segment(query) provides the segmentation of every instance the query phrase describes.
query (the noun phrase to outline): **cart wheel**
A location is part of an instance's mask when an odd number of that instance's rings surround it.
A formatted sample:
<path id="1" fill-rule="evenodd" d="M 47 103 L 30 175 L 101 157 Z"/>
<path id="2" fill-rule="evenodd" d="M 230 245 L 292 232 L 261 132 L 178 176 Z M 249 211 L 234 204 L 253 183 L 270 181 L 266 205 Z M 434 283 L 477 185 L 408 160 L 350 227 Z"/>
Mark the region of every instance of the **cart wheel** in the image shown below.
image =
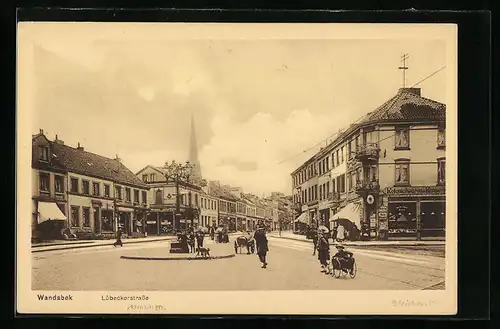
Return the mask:
<path id="1" fill-rule="evenodd" d="M 336 259 L 332 261 L 332 268 L 333 266 L 332 272 L 332 276 L 333 276 L 338 279 L 341 275 L 341 265 L 339 261 L 339 260 Z"/>
<path id="2" fill-rule="evenodd" d="M 356 261 L 353 259 L 352 271 L 349 274 L 351 278 L 355 278 L 357 272 L 357 268 Z"/>

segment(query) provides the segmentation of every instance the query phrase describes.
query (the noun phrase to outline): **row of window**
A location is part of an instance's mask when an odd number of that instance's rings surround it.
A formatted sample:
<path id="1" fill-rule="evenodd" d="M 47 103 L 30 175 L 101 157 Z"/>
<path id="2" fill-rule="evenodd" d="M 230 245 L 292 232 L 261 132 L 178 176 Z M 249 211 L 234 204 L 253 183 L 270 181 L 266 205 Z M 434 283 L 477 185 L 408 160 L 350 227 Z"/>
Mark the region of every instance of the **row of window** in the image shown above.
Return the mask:
<path id="1" fill-rule="evenodd" d="M 204 209 L 213 210 L 217 210 L 217 202 L 214 200 L 209 199 L 201 197 L 201 208 Z"/>
<path id="2" fill-rule="evenodd" d="M 332 169 L 341 164 L 344 163 L 344 146 L 341 146 L 340 148 L 331 153 L 331 157 L 327 156 L 314 164 L 310 164 L 309 166 L 293 176 L 293 183 L 295 187 L 305 182 L 319 173 L 319 175 L 326 173 L 330 170 L 330 163 Z M 395 128 L 394 141 L 394 150 L 406 150 L 410 149 L 410 130 L 409 126 L 399 126 Z M 347 142 L 347 161 L 351 158 L 359 148 L 360 144 L 360 135 L 358 135 L 351 140 Z M 375 131 L 365 131 L 363 134 L 363 145 L 378 143 L 375 137 Z M 440 127 L 437 131 L 437 148 L 445 148 L 445 127 Z"/>
<path id="3" fill-rule="evenodd" d="M 157 181 L 156 178 L 157 177 L 156 174 L 152 173 L 153 174 L 143 174 L 142 177 L 144 182 L 155 182 Z"/>
<path id="4" fill-rule="evenodd" d="M 41 172 L 39 175 L 39 189 L 42 195 L 43 194 L 50 194 L 50 174 Z M 58 175 L 54 175 L 54 189 L 55 193 L 62 194 L 65 192 L 64 176 Z"/>
<path id="5" fill-rule="evenodd" d="M 237 203 L 237 212 L 240 213 L 246 213 L 246 205 L 241 203 Z"/>
<path id="6" fill-rule="evenodd" d="M 221 200 L 219 202 L 219 210 L 225 212 L 232 213 L 236 213 L 236 204 L 232 202 L 229 202 Z"/>
<path id="7" fill-rule="evenodd" d="M 81 179 L 82 184 L 80 189 L 80 179 L 75 177 L 71 177 L 71 192 L 74 193 L 99 197 L 103 196 L 109 198 L 110 196 L 110 184 L 102 184 L 104 188 L 101 192 L 101 182 L 92 182 L 92 191 L 90 191 L 90 180 Z M 119 200 L 123 200 L 123 193 L 122 195 L 123 187 L 116 184 L 115 189 L 115 197 Z M 131 188 L 125 187 L 125 201 L 132 203 Z M 134 189 L 134 203 L 140 203 L 140 192 L 138 189 Z M 142 190 L 142 203 L 145 204 L 147 203 L 147 192 Z"/>
<path id="8" fill-rule="evenodd" d="M 358 182 L 365 181 L 377 181 L 377 166 L 368 166 L 370 167 L 359 168 L 355 171 L 347 173 L 348 191 L 352 191 Z M 315 185 L 305 190 L 301 191 L 301 195 L 294 195 L 294 203 L 300 203 L 304 199 L 306 203 L 309 202 L 316 201 L 319 196 L 319 200 L 323 200 L 327 198 L 330 191 L 330 182 L 327 182 L 319 186 L 319 194 L 318 193 L 318 186 Z M 398 160 L 395 164 L 395 185 L 410 185 L 410 160 Z M 445 174 L 446 160 L 444 158 L 438 159 L 437 166 L 437 185 L 445 185 Z M 332 181 L 332 193 L 345 193 L 345 175 L 341 175 Z"/>
<path id="9" fill-rule="evenodd" d="M 318 185 L 315 185 L 305 190 L 302 190 L 300 195 L 294 195 L 294 203 L 302 203 L 303 200 L 305 204 L 306 203 L 318 200 L 323 200 L 327 199 L 330 192 L 337 193 L 345 193 L 345 174 L 342 174 L 332 180 L 330 186 L 330 180 L 319 186 L 319 191 L 318 189 Z M 332 189 L 330 190 L 331 185 Z"/>

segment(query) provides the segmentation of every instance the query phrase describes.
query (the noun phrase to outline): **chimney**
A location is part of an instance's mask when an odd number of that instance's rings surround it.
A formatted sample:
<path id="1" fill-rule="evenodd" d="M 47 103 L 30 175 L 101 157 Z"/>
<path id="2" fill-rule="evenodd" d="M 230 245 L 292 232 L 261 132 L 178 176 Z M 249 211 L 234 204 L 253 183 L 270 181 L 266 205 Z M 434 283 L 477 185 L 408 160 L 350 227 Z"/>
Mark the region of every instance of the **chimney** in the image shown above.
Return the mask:
<path id="1" fill-rule="evenodd" d="M 43 129 L 39 129 L 39 134 L 43 135 L 44 133 Z"/>
<path id="2" fill-rule="evenodd" d="M 84 149 L 80 144 L 79 142 L 78 145 L 77 149 L 81 151 L 84 151 Z"/>
<path id="3" fill-rule="evenodd" d="M 119 162 L 121 162 L 121 160 L 118 155 L 117 153 L 115 159 L 115 160 Z"/>
<path id="4" fill-rule="evenodd" d="M 399 93 L 410 93 L 419 96 L 421 96 L 421 88 L 400 88 L 399 91 Z"/>
<path id="5" fill-rule="evenodd" d="M 58 136 L 56 133 L 54 142 L 61 145 L 64 145 L 64 141 L 59 139 L 58 140 Z"/>

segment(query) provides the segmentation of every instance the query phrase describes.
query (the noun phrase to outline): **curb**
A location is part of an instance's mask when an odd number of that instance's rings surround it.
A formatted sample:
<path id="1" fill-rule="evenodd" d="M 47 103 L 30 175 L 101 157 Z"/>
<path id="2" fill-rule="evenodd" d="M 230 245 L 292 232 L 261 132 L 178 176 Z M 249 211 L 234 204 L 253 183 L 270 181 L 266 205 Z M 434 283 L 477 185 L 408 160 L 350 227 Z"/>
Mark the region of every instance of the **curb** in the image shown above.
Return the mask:
<path id="1" fill-rule="evenodd" d="M 31 253 L 54 251 L 72 249 L 77 249 L 95 247 L 113 246 L 114 244 L 115 243 L 98 244 L 91 242 L 84 242 L 87 244 L 83 245 L 79 245 L 73 246 L 69 244 L 65 247 L 47 249 L 39 250 L 32 250 Z M 174 237 L 170 237 L 172 238 L 167 238 L 142 241 L 123 241 L 124 245 L 128 244 L 147 243 L 153 242 L 166 241 L 174 239 Z"/>
<path id="2" fill-rule="evenodd" d="M 119 257 L 122 259 L 135 260 L 157 260 L 161 261 L 182 260 L 209 260 L 224 259 L 231 258 L 236 256 L 235 254 L 231 254 L 229 255 L 206 257 L 180 257 L 182 258 L 176 257 L 178 258 L 172 257 L 151 257 L 129 256 L 123 256 Z"/>
<path id="3" fill-rule="evenodd" d="M 93 241 L 81 241 L 83 242 L 67 243 L 62 243 L 46 244 L 42 244 L 30 247 L 33 248 L 37 248 L 55 246 L 63 246 L 61 245 L 68 246 L 73 245 L 90 244 L 95 244 L 95 242 Z"/>
<path id="4" fill-rule="evenodd" d="M 401 247 L 416 246 L 420 247 L 427 246 L 444 246 L 446 242 L 442 241 L 444 242 L 419 243 L 415 243 L 411 244 L 402 242 L 402 243 L 385 244 L 377 243 L 371 244 L 349 243 L 343 243 L 341 244 L 345 246 L 366 247 Z M 273 237 L 281 239 L 285 239 L 297 241 L 308 242 L 312 242 L 312 240 L 306 240 L 288 237 L 271 236 Z M 338 245 L 335 243 L 328 243 L 332 246 Z"/>

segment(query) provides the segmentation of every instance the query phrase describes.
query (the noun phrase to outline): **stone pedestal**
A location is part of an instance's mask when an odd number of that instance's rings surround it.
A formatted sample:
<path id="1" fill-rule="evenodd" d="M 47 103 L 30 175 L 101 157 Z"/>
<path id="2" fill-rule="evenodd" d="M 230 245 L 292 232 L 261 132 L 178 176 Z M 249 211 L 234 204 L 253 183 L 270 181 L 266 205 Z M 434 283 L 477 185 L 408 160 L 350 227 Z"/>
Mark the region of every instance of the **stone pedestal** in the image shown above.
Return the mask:
<path id="1" fill-rule="evenodd" d="M 189 253 L 189 248 L 187 243 L 183 242 L 175 241 L 170 244 L 170 253 Z"/>

